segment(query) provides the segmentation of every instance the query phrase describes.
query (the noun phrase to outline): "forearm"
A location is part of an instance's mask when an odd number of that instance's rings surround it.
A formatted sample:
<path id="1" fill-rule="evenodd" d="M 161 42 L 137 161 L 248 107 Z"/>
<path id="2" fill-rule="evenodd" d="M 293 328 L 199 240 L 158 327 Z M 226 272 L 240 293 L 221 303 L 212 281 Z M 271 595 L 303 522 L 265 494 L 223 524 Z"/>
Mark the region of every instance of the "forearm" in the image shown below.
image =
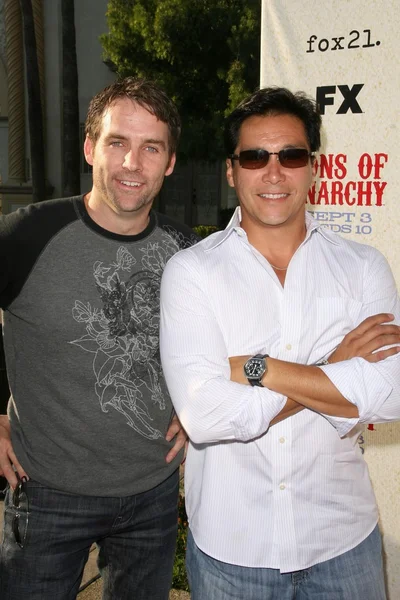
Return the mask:
<path id="1" fill-rule="evenodd" d="M 193 442 L 199 444 L 233 440 L 248 441 L 266 432 L 271 422 L 280 412 L 285 403 L 286 399 L 271 391 L 242 386 L 230 381 L 223 376 L 218 375 L 216 365 L 199 364 L 199 357 L 195 357 L 195 368 L 189 368 L 180 361 L 173 361 L 166 359 L 166 354 L 161 343 L 164 374 L 175 409 L 184 428 Z"/>
<path id="2" fill-rule="evenodd" d="M 367 423 L 392 421 L 400 419 L 400 355 L 395 355 L 377 363 L 370 363 L 357 357 L 348 363 L 339 363 L 322 367 L 334 386 L 357 406 L 360 422 Z"/>
<path id="3" fill-rule="evenodd" d="M 304 410 L 305 407 L 291 399 L 287 398 L 286 404 L 276 417 L 270 421 L 270 427 Z"/>
<path id="4" fill-rule="evenodd" d="M 376 422 L 391 421 L 400 418 L 400 358 L 397 354 L 399 350 L 399 331 L 395 324 L 400 318 L 400 304 L 394 280 L 387 262 L 382 255 L 373 250 L 370 260 L 366 262 L 365 273 L 365 289 L 363 309 L 359 316 L 360 322 L 357 327 L 346 335 L 335 352 L 330 356 L 330 365 L 319 368 L 310 366 L 305 367 L 268 359 L 269 372 L 265 376 L 264 385 L 289 397 L 306 407 L 323 414 L 343 435 L 359 420 L 363 422 Z"/>
<path id="5" fill-rule="evenodd" d="M 268 357 L 268 369 L 262 380 L 264 387 L 286 396 L 304 407 L 326 415 L 350 418 L 358 418 L 358 407 L 347 400 L 339 391 L 321 369 L 315 366 L 307 366 L 289 363 Z"/>
<path id="6" fill-rule="evenodd" d="M 304 407 L 329 416 L 335 416 L 349 418 L 356 418 L 358 414 L 357 408 L 343 396 L 319 367 L 300 365 L 296 363 L 291 363 L 268 357 L 267 362 L 267 370 L 261 380 L 264 387 L 282 395 Z M 241 384 L 250 385 L 242 369 L 249 356 L 230 357 L 231 371 L 231 379 Z M 291 416 L 285 412 L 282 417 Z M 289 405 L 288 410 L 296 408 Z"/>
<path id="7" fill-rule="evenodd" d="M 346 428 L 354 425 L 354 419 L 358 419 L 362 422 L 383 422 L 400 418 L 400 391 L 399 387 L 400 375 L 399 339 L 400 335 L 399 327 L 393 323 L 394 314 L 379 313 L 365 319 L 353 330 L 347 334 L 329 358 L 329 365 L 323 365 L 322 370 L 330 381 L 330 386 L 321 376 L 321 369 L 313 372 L 313 390 L 303 390 L 304 378 L 304 370 L 299 369 L 299 381 L 292 382 L 286 373 L 281 381 L 277 381 L 278 388 L 282 389 L 281 383 L 296 384 L 297 401 L 308 407 L 321 413 L 329 419 L 332 424 L 343 432 Z M 279 372 L 280 361 L 269 359 L 270 377 Z M 318 399 L 322 401 L 322 407 L 317 404 L 314 389 L 318 395 L 319 391 L 325 394 Z M 340 418 L 352 420 L 346 427 Z M 356 357 L 363 360 L 349 361 Z M 269 385 L 274 389 L 274 383 L 270 381 Z M 309 366 L 306 373 L 310 377 Z M 322 384 L 324 390 L 319 390 Z M 291 367 L 291 374 L 295 376 Z M 358 410 L 353 411 L 352 406 Z"/>

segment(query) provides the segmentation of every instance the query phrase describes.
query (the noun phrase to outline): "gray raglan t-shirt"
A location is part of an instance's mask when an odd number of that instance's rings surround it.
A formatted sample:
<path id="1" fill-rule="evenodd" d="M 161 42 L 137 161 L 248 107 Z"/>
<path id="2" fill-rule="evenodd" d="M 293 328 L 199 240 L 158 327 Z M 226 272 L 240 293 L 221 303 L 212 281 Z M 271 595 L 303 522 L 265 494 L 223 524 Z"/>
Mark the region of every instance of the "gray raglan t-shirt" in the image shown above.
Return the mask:
<path id="1" fill-rule="evenodd" d="M 164 458 L 172 444 L 164 440 L 173 412 L 171 401 L 166 388 L 159 357 L 159 290 L 161 274 L 169 258 L 180 249 L 195 243 L 197 238 L 190 229 L 152 211 L 148 227 L 138 236 L 121 236 L 104 230 L 91 220 L 81 197 L 37 203 L 0 219 L 0 304 L 4 311 L 4 340 L 8 375 L 12 396 L 9 405 L 13 447 L 20 462 L 31 478 L 47 486 L 77 494 L 107 496 L 126 496 L 148 490 L 166 479 L 178 466 L 181 455 L 168 466 Z"/>

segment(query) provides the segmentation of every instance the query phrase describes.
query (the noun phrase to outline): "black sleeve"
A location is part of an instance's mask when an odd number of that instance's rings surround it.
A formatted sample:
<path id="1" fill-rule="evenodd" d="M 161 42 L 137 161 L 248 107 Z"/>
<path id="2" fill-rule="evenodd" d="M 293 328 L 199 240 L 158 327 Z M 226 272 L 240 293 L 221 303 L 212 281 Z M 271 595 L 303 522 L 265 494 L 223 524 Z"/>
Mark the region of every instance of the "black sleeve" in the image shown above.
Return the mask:
<path id="1" fill-rule="evenodd" d="M 0 217 L 0 308 L 5 309 L 17 297 L 39 256 L 43 249 L 57 232 L 77 218 L 71 197 L 60 200 L 52 200 L 30 205 L 7 215 Z"/>

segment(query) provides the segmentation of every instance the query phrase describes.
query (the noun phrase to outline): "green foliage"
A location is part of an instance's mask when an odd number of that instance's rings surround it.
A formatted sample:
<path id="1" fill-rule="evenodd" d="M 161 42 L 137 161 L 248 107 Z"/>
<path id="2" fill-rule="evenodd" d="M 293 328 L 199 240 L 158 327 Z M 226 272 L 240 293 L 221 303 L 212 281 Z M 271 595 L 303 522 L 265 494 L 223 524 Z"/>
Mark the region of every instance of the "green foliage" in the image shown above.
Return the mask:
<path id="1" fill-rule="evenodd" d="M 194 227 L 193 228 L 193 229 L 198 236 L 202 238 L 205 238 L 211 234 L 214 233 L 219 230 L 219 228 L 213 225 L 199 225 Z"/>
<path id="2" fill-rule="evenodd" d="M 177 542 L 173 573 L 172 588 L 189 591 L 188 583 L 185 565 L 186 546 L 187 542 L 188 524 L 187 516 L 185 506 L 184 496 L 180 494 L 179 496 L 178 513 L 178 527 Z"/>
<path id="3" fill-rule="evenodd" d="M 150 78 L 160 83 L 177 104 L 183 121 L 183 134 L 180 154 L 187 158 L 212 160 L 223 157 L 222 126 L 224 116 L 246 95 L 255 89 L 259 82 L 260 26 L 261 0 L 109 0 L 107 14 L 109 33 L 100 37 L 107 59 L 113 63 L 119 76 L 133 75 Z"/>

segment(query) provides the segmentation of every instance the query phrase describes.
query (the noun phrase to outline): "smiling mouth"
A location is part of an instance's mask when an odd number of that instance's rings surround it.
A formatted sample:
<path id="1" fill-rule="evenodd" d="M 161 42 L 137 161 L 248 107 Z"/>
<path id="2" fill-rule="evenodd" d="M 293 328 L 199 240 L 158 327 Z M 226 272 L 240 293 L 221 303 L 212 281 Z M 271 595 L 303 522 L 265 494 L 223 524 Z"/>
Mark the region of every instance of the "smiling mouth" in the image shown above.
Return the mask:
<path id="1" fill-rule="evenodd" d="M 286 198 L 290 195 L 288 193 L 266 193 L 262 194 L 259 194 L 260 198 L 271 199 L 273 200 Z"/>
<path id="2" fill-rule="evenodd" d="M 142 183 L 138 182 L 123 180 L 118 180 L 121 184 L 126 186 L 129 187 L 139 187 L 143 185 Z"/>

